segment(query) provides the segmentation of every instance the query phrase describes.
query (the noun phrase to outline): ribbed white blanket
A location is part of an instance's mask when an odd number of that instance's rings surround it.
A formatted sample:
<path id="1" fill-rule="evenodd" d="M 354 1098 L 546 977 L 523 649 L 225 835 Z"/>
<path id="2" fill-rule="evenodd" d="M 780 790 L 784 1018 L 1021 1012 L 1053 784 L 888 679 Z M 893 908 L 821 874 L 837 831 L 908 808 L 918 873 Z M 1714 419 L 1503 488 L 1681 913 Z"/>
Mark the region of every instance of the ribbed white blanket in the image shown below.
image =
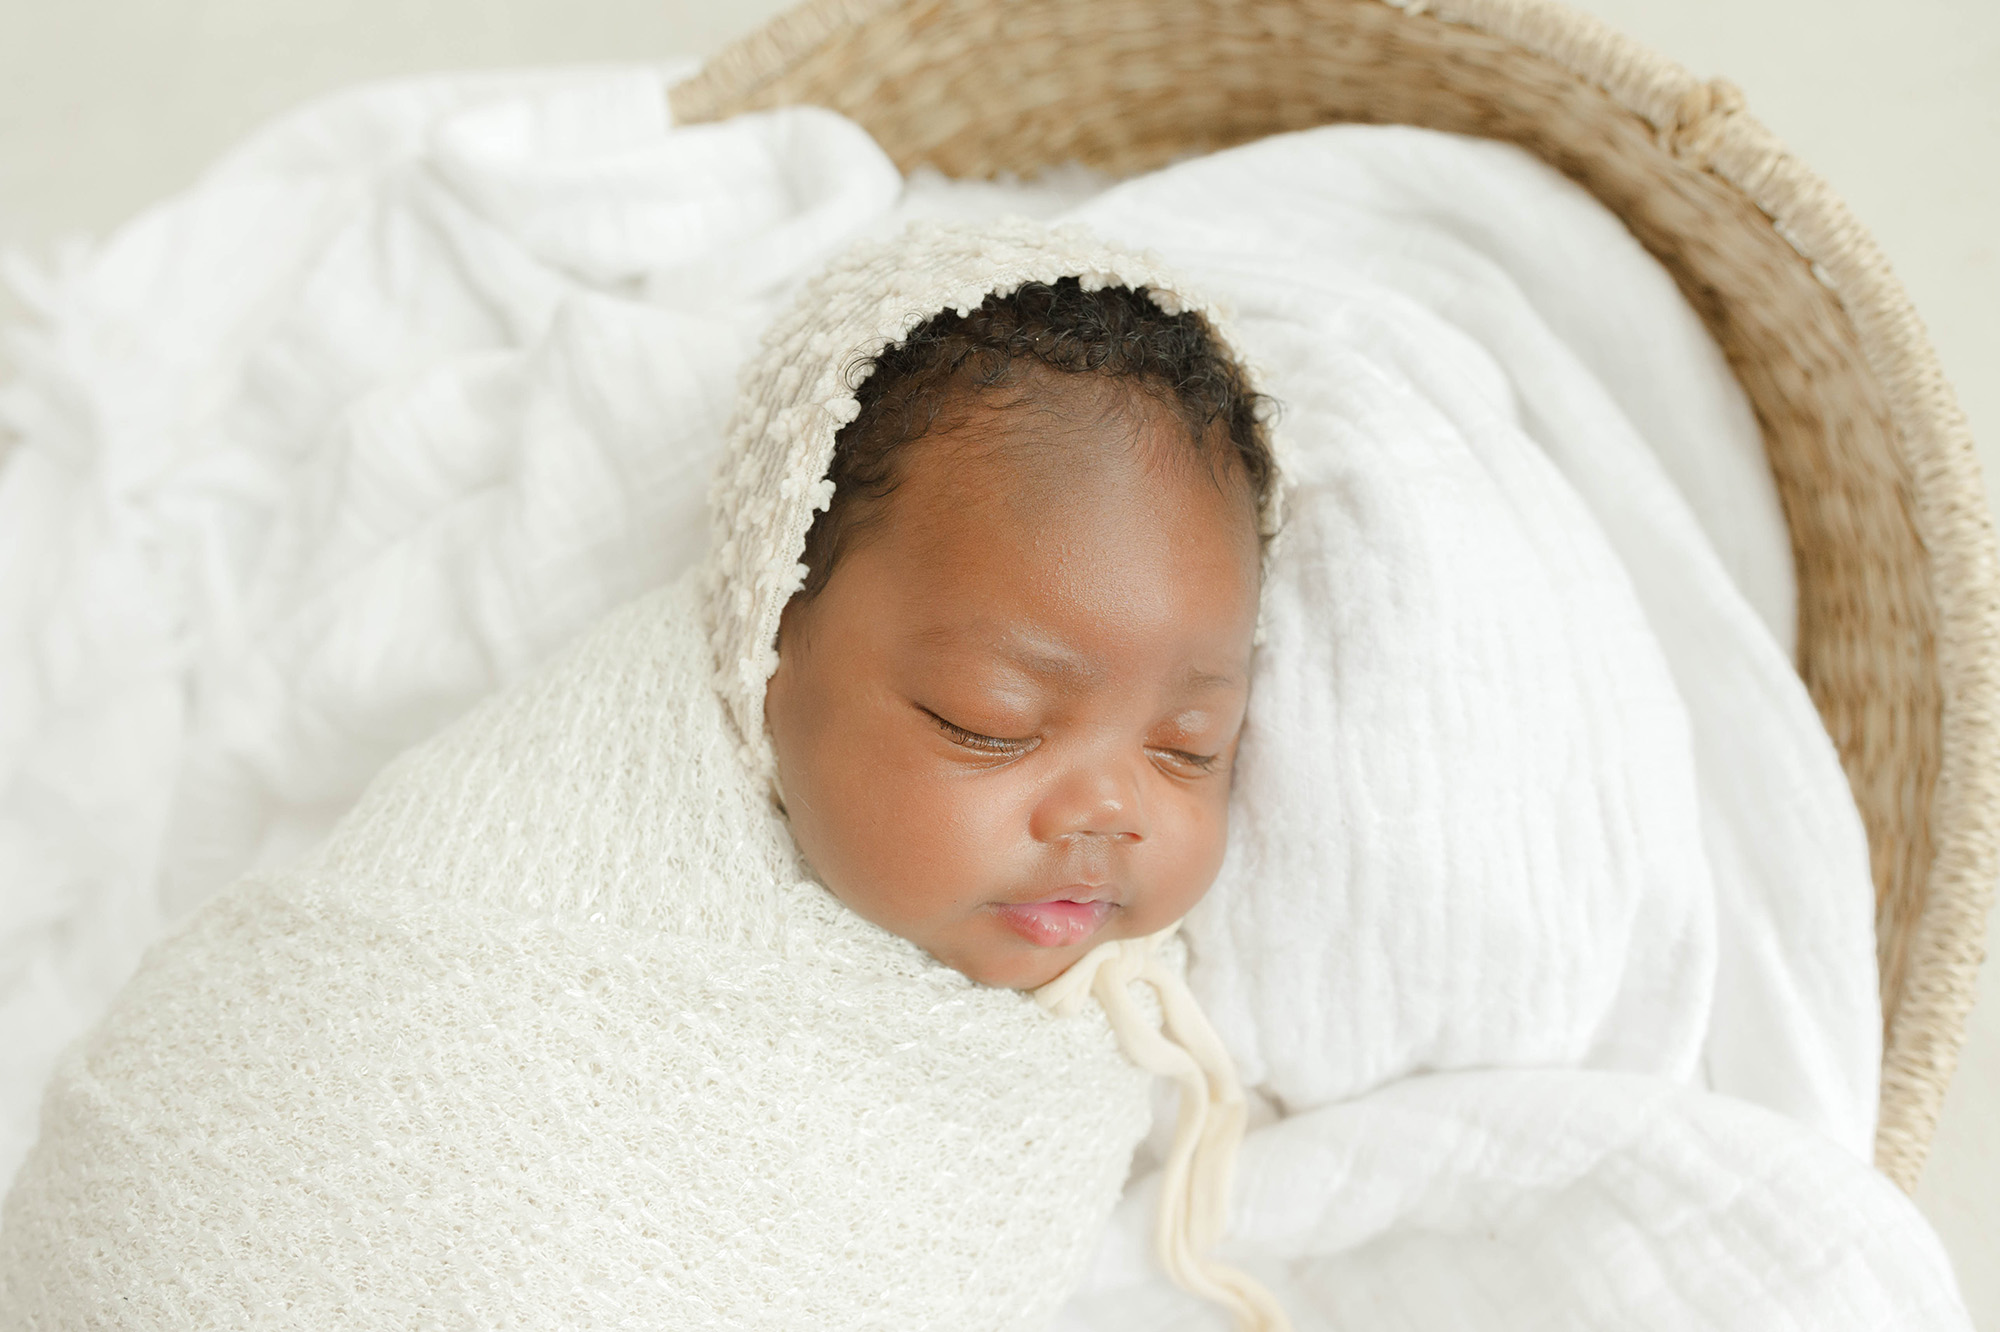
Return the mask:
<path id="1" fill-rule="evenodd" d="M 1611 217 L 1515 150 L 1407 131 L 1349 127 L 1258 144 L 1117 188 L 1079 214 L 1097 229 L 1155 249 L 1236 305 L 1236 330 L 1266 368 L 1303 488 L 1276 574 L 1225 878 L 1191 923 L 1191 978 L 1253 1083 L 1267 1126 L 1249 1140 L 1232 1250 L 1311 1327 L 1963 1327 L 1943 1255 L 1917 1213 L 1866 1166 L 1877 1037 L 1864 849 L 1827 743 L 1789 669 L 1789 553 L 1747 406 L 1673 287 Z M 739 364 L 781 298 L 843 240 L 919 212 L 1057 211 L 1087 180 L 1022 191 L 902 183 L 866 137 L 831 116 L 797 111 L 686 131 L 667 127 L 656 72 L 427 83 L 349 95 L 283 124 L 45 290 L 52 323 L 3 409 L 27 442 L 0 480 L 0 571 L 0 616 L 0 874 L 28 888 L 3 900 L 0 1050 L 14 1086 L 31 1087 L 174 913 L 252 865 L 286 865 L 324 832 L 389 756 L 544 659 L 603 611 L 690 565 L 700 552 L 700 502 Z M 1213 1326 L 1149 1266 L 1144 1176 L 1129 1190 L 1065 1327 Z"/>
<path id="2" fill-rule="evenodd" d="M 1306 1328 L 1704 1328 L 1964 1326 L 1946 1260 L 1916 1209 L 1869 1166 L 1879 1050 L 1867 851 L 1832 748 L 1790 664 L 1787 557 L 1755 426 L 1720 357 L 1666 276 L 1603 209 L 1513 149 L 1402 130 L 1345 129 L 1272 139 L 1115 186 L 1071 214 L 1103 233 L 1154 249 L 1233 306 L 1235 331 L 1279 397 L 1295 490 L 1271 581 L 1223 878 L 1188 921 L 1192 982 L 1275 1121 L 1250 1135 L 1228 1254 L 1268 1283 Z M 1151 1272 L 1141 1244 L 1151 1193 L 1143 1181 L 1128 1194 L 1093 1277 L 1059 1326 L 1133 1332 L 1221 1326 Z"/>

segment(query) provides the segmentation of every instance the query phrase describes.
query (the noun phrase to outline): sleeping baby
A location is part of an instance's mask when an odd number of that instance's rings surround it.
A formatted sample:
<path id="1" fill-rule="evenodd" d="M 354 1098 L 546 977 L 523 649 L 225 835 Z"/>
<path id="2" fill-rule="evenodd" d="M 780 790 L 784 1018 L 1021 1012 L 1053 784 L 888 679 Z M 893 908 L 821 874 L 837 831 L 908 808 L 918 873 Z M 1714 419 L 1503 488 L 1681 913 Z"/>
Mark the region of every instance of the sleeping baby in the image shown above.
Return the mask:
<path id="1" fill-rule="evenodd" d="M 834 453 L 832 502 L 806 535 L 804 584 L 784 609 L 765 710 L 792 834 L 818 876 L 846 905 L 978 981 L 1021 989 L 1045 984 L 1101 940 L 1150 935 L 1178 921 L 1215 879 L 1224 848 L 1230 766 L 1244 717 L 1259 586 L 1259 519 L 1273 475 L 1245 381 L 1193 312 L 1168 315 L 1128 287 L 1084 290 L 1073 276 L 930 319 L 878 357 Z"/>
<path id="2" fill-rule="evenodd" d="M 1279 479 L 1259 423 L 1259 398 L 1215 318 L 1153 264 L 1071 233 L 1012 223 L 979 230 L 927 227 L 849 256 L 809 287 L 752 367 L 713 504 L 715 539 L 707 566 L 610 616 L 561 659 L 390 765 L 328 841 L 291 870 L 236 884 L 155 949 L 102 1025 L 68 1053 L 43 1104 L 42 1133 L 0 1221 L 0 1321 L 9 1327 L 1038 1328 L 1081 1276 L 1150 1120 L 1150 1075 L 1173 1077 L 1183 1093 L 1155 1233 L 1167 1272 L 1253 1328 L 1285 1325 L 1257 1282 L 1213 1261 L 1243 1107 L 1227 1057 L 1180 980 L 1173 928 L 1217 875 Z"/>

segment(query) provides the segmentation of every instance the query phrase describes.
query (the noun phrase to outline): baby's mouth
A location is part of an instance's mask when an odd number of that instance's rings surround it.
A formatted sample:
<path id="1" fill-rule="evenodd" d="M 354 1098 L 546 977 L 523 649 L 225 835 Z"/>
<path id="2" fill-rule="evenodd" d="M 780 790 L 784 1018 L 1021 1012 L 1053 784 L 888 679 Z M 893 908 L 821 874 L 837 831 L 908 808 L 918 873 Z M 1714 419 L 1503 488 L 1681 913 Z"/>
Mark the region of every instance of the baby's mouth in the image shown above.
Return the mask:
<path id="1" fill-rule="evenodd" d="M 1117 906 L 1103 894 L 1104 890 L 1080 885 L 1061 896 L 1034 902 L 996 904 L 995 911 L 1004 923 L 1031 944 L 1051 948 L 1069 946 L 1084 941 L 1101 929 Z"/>

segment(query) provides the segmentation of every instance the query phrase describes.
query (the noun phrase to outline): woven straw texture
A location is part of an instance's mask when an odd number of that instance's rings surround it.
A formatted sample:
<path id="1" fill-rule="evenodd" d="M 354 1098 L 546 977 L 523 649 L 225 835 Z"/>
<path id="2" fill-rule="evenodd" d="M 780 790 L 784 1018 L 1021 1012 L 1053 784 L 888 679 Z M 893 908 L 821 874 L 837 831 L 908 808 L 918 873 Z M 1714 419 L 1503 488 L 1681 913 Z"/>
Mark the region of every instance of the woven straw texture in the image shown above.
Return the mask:
<path id="1" fill-rule="evenodd" d="M 1994 650 L 2000 599 L 1994 540 L 1970 433 L 1915 313 L 1875 245 L 1830 190 L 1747 113 L 1729 84 L 1704 81 L 1589 18 L 1540 0 L 810 0 L 719 55 L 672 95 L 677 118 L 695 122 L 792 102 L 826 105 L 862 123 L 905 169 L 924 162 L 963 178 L 1076 161 L 1124 174 L 1275 133 L 1335 122 L 1402 123 L 1513 141 L 1564 171 L 1612 209 L 1672 274 L 1720 344 L 1757 410 L 1792 535 L 1799 585 L 1799 668 L 1841 754 L 1872 844 L 1886 1041 L 1876 1163 L 1907 1189 L 1918 1179 L 1973 999 L 2000 843 L 2000 666 Z"/>

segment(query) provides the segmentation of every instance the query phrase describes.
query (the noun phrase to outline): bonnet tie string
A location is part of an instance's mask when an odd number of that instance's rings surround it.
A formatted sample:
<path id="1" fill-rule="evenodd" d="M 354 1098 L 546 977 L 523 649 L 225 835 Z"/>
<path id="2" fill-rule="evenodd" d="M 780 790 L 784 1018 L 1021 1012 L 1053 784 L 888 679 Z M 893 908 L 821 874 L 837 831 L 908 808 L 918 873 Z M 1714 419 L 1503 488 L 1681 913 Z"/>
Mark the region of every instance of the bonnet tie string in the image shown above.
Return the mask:
<path id="1" fill-rule="evenodd" d="M 1250 1275 L 1206 1256 L 1225 1231 L 1236 1155 L 1245 1131 L 1247 1104 L 1231 1058 L 1183 979 L 1160 959 L 1158 949 L 1174 932 L 1178 925 L 1145 937 L 1099 944 L 1058 977 L 1034 991 L 1038 1003 L 1057 1016 L 1074 1016 L 1089 996 L 1096 996 L 1127 1056 L 1148 1073 L 1173 1079 L 1180 1089 L 1174 1139 L 1163 1169 L 1154 1233 L 1156 1251 L 1168 1275 L 1186 1291 L 1225 1307 L 1232 1315 L 1238 1332 L 1290 1332 L 1291 1322 L 1276 1298 Z M 1128 988 L 1135 980 L 1149 985 L 1159 997 L 1165 1030 L 1153 1028 Z"/>

